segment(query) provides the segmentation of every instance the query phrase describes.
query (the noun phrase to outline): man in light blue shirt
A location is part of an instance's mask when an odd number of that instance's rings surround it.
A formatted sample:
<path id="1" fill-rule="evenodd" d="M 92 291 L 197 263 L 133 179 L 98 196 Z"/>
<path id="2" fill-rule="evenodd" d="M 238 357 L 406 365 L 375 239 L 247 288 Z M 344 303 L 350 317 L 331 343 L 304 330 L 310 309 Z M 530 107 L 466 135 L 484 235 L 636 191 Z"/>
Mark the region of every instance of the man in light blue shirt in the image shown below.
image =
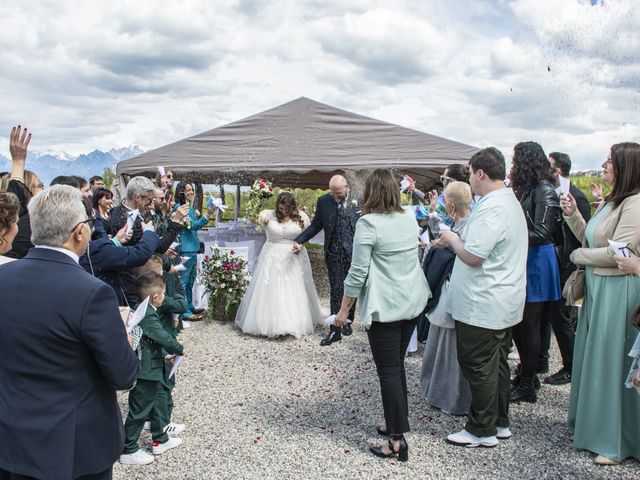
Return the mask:
<path id="1" fill-rule="evenodd" d="M 471 386 L 472 402 L 467 424 L 463 430 L 447 437 L 448 441 L 456 445 L 492 447 L 498 445 L 498 439 L 510 438 L 508 411 L 509 404 L 510 372 L 507 357 L 511 341 L 511 328 L 521 321 L 526 295 L 526 269 L 528 238 L 526 222 L 521 206 L 512 191 L 504 186 L 505 159 L 497 149 L 490 147 L 475 154 L 470 161 L 471 172 L 470 181 L 473 192 L 482 196 L 468 222 L 465 238 L 461 239 L 451 231 L 442 232 L 441 239 L 453 249 L 457 255 L 451 277 L 447 309 L 456 322 L 458 358 L 463 374 Z"/>

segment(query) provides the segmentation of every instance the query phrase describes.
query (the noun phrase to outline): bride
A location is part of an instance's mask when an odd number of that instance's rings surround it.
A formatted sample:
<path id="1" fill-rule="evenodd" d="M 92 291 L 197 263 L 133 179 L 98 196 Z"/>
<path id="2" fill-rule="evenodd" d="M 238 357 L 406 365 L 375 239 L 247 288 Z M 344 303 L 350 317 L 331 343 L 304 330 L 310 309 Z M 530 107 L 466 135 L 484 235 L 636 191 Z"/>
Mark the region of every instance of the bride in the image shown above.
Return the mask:
<path id="1" fill-rule="evenodd" d="M 310 262 L 306 250 L 299 255 L 293 255 L 292 247 L 294 240 L 310 223 L 306 214 L 298 210 L 294 197 L 291 193 L 281 192 L 277 198 L 275 209 L 262 211 L 259 216 L 260 223 L 264 225 L 267 239 L 259 258 L 250 284 L 236 315 L 235 323 L 244 333 L 274 337 L 284 335 L 292 335 L 298 338 L 303 335 L 313 333 L 316 324 L 320 323 L 327 314 L 321 307 L 313 279 Z"/>

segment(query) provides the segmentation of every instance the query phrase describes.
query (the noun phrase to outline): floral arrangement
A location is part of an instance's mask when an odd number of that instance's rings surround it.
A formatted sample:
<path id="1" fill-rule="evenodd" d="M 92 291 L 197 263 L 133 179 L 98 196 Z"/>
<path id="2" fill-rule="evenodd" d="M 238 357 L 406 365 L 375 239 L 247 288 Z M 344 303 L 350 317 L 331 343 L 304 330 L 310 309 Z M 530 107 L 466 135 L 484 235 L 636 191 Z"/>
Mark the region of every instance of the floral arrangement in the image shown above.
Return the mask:
<path id="1" fill-rule="evenodd" d="M 273 185 L 265 178 L 257 178 L 254 182 L 249 192 L 249 198 L 246 207 L 245 224 L 250 220 L 259 228 L 258 222 L 256 221 L 259 213 L 262 209 L 262 201 L 268 199 L 273 196 Z"/>
<path id="2" fill-rule="evenodd" d="M 209 295 L 209 319 L 213 317 L 216 304 L 224 306 L 224 315 L 228 317 L 236 311 L 248 287 L 250 278 L 247 268 L 247 259 L 236 255 L 234 251 L 223 250 L 216 246 L 211 246 L 211 255 L 205 255 L 204 259 L 198 273 L 198 281 Z"/>
<path id="3" fill-rule="evenodd" d="M 186 216 L 181 220 L 180 225 L 181 227 L 187 229 L 191 229 L 192 225 L 192 222 L 190 217 L 188 216 Z"/>

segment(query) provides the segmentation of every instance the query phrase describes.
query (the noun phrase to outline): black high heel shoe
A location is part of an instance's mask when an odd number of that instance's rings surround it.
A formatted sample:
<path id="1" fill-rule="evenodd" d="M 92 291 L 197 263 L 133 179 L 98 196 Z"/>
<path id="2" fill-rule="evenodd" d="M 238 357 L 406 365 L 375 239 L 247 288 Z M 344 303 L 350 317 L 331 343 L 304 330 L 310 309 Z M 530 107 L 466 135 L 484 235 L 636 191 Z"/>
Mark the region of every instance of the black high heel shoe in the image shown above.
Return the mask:
<path id="1" fill-rule="evenodd" d="M 389 436 L 389 435 L 388 431 L 384 430 L 382 430 L 380 426 L 377 426 L 376 429 L 378 434 L 385 437 Z"/>
<path id="2" fill-rule="evenodd" d="M 382 447 L 370 447 L 370 451 L 375 455 L 381 458 L 390 458 L 397 457 L 397 460 L 404 462 L 408 461 L 408 446 L 405 439 L 403 435 L 398 436 L 394 435 L 389 436 L 388 446 L 392 453 L 387 454 L 382 451 Z M 400 448 L 396 451 L 393 446 L 392 440 L 400 442 Z"/>

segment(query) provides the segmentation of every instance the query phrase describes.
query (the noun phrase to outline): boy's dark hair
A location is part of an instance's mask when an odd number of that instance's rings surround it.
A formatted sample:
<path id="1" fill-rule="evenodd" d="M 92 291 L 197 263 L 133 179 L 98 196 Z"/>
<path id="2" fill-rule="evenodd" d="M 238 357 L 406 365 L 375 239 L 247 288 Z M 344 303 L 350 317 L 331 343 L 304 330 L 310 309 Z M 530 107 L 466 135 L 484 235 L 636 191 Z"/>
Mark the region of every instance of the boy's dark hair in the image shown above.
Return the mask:
<path id="1" fill-rule="evenodd" d="M 72 175 L 71 178 L 75 179 L 79 186 L 78 188 L 80 189 L 84 188 L 88 184 L 87 180 L 83 177 L 82 176 Z"/>
<path id="2" fill-rule="evenodd" d="M 165 291 L 165 282 L 162 276 L 154 272 L 148 272 L 140 275 L 136 278 L 135 285 L 138 297 L 142 300 L 158 291 Z"/>
<path id="3" fill-rule="evenodd" d="M 67 176 L 61 175 L 56 177 L 51 181 L 50 186 L 59 185 L 66 185 L 71 186 L 77 189 L 81 189 L 81 185 L 76 178 L 72 176 Z"/>
<path id="4" fill-rule="evenodd" d="M 494 147 L 488 147 L 479 151 L 472 156 L 469 163 L 474 172 L 481 170 L 492 180 L 504 180 L 506 176 L 506 166 L 504 157 L 498 149 Z"/>
<path id="5" fill-rule="evenodd" d="M 555 167 L 559 169 L 563 177 L 567 177 L 570 175 L 571 167 L 572 163 L 570 157 L 566 153 L 558 152 L 552 152 L 548 155 L 554 160 Z"/>

